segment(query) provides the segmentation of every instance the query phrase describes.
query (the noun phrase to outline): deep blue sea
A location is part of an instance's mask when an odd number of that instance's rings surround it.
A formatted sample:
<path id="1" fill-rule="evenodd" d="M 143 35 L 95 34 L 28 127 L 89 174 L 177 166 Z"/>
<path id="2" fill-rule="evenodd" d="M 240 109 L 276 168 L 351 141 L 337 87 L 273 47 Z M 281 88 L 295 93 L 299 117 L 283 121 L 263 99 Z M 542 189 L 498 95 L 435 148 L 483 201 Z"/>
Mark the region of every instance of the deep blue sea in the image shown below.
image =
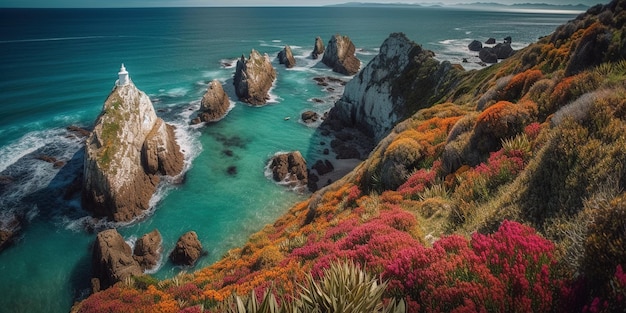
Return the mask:
<path id="1" fill-rule="evenodd" d="M 163 185 L 153 199 L 154 210 L 141 221 L 128 225 L 116 225 L 129 243 L 157 227 L 163 236 L 165 252 L 169 252 L 180 235 L 189 230 L 195 230 L 208 253 L 195 267 L 204 267 L 219 259 L 227 250 L 243 243 L 248 236 L 286 211 L 291 205 L 305 197 L 269 180 L 263 172 L 267 162 L 275 152 L 300 150 L 310 163 L 323 157 L 315 128 L 301 123 L 298 116 L 305 110 L 325 111 L 331 107 L 341 90 L 330 91 L 316 84 L 313 77 L 334 76 L 347 80 L 351 78 L 335 74 L 309 56 L 317 35 L 327 42 L 333 34 L 348 35 L 357 46 L 357 56 L 364 65 L 376 55 L 381 44 L 391 32 L 403 32 L 411 39 L 436 53 L 438 59 L 460 63 L 464 57 L 477 62 L 476 56 L 467 51 L 467 44 L 474 39 L 513 37 L 513 47 L 518 49 L 553 31 L 557 26 L 576 16 L 571 14 L 489 12 L 413 7 L 360 7 L 272 8 L 62 9 L 33 10 L 0 9 L 0 221 L 1 228 L 15 215 L 23 216 L 25 221 L 17 243 L 0 253 L 0 312 L 68 312 L 73 302 L 88 293 L 91 268 L 91 246 L 96 235 L 86 228 L 90 219 L 75 196 L 65 200 L 59 186 L 66 185 L 80 170 L 82 141 L 65 130 L 68 125 L 92 126 L 115 82 L 120 65 L 124 63 L 135 85 L 149 95 L 160 116 L 177 127 L 177 136 L 186 154 L 187 166 L 186 179 L 182 185 Z M 278 74 L 269 105 L 252 108 L 236 100 L 232 83 L 235 60 L 243 54 L 248 56 L 252 48 L 273 58 Z M 236 105 L 222 121 L 205 126 L 189 126 L 209 80 L 221 80 Z M 284 45 L 290 45 L 298 62 L 294 69 L 286 69 L 274 59 Z M 165 258 L 152 274 L 160 278 L 171 277 L 183 269 L 173 267 Z M 66 162 L 66 166 L 56 170 L 50 163 L 37 159 L 42 154 Z M 227 168 L 236 166 L 236 175 L 228 174 Z M 469 62 L 465 68 L 472 69 L 481 67 Z"/>

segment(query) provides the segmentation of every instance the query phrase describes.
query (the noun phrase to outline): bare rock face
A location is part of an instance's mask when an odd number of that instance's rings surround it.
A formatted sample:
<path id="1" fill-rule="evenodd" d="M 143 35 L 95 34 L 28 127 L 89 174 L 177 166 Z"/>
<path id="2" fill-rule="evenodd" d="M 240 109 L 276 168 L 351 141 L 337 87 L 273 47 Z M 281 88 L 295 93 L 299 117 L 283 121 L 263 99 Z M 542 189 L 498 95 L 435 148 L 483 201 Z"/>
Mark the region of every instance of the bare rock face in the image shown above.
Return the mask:
<path id="1" fill-rule="evenodd" d="M 266 53 L 263 57 L 260 53 L 253 49 L 248 60 L 242 55 L 241 59 L 237 62 L 234 80 L 235 90 L 237 95 L 241 101 L 254 105 L 262 105 L 266 103 L 269 98 L 269 91 L 276 77 L 276 71 L 272 66 L 269 58 Z"/>
<path id="2" fill-rule="evenodd" d="M 477 40 L 473 40 L 468 46 L 468 48 L 470 51 L 474 51 L 476 52 L 480 51 L 483 47 L 483 46 L 481 42 Z"/>
<path id="3" fill-rule="evenodd" d="M 114 228 L 100 232 L 97 236 L 93 249 L 92 260 L 93 278 L 92 283 L 95 290 L 105 289 L 120 281 L 132 276 L 139 276 L 143 274 L 142 268 L 137 261 L 133 258 L 130 246 L 126 243 L 121 235 Z"/>
<path id="4" fill-rule="evenodd" d="M 295 66 L 296 62 L 291 49 L 289 46 L 285 46 L 278 54 L 278 59 L 280 64 L 284 64 L 287 68 L 291 68 Z"/>
<path id="5" fill-rule="evenodd" d="M 133 257 L 138 263 L 141 267 L 143 271 L 154 268 L 157 264 L 160 258 L 162 247 L 162 238 L 160 232 L 156 229 L 151 232 L 146 234 L 137 240 L 133 251 L 134 255 Z"/>
<path id="6" fill-rule="evenodd" d="M 106 217 L 114 221 L 129 221 L 143 213 L 149 206 L 149 201 L 155 191 L 161 175 L 178 175 L 183 170 L 184 156 L 175 140 L 173 127 L 157 117 L 154 109 L 147 95 L 141 91 L 132 83 L 122 86 L 116 86 L 105 101 L 102 112 L 96 121 L 94 129 L 86 141 L 86 145 L 82 202 L 84 207 L 98 217 Z"/>
<path id="7" fill-rule="evenodd" d="M 275 181 L 285 183 L 291 187 L 306 186 L 308 182 L 308 178 L 307 165 L 305 160 L 299 151 L 295 151 L 293 152 L 277 154 L 271 159 L 269 167 Z"/>
<path id="8" fill-rule="evenodd" d="M 178 240 L 174 249 L 169 256 L 171 261 L 175 264 L 180 265 L 184 265 L 189 266 L 193 265 L 202 254 L 202 246 L 198 238 L 197 234 L 193 231 L 189 231 L 181 236 Z"/>
<path id="9" fill-rule="evenodd" d="M 313 50 L 311 55 L 312 59 L 317 59 L 319 56 L 320 55 L 324 53 L 325 49 L 324 44 L 322 40 L 318 35 L 315 40 L 315 42 Z"/>
<path id="10" fill-rule="evenodd" d="M 360 70 L 360 61 L 355 55 L 355 47 L 354 45 L 348 36 L 342 36 L 336 33 L 329 41 L 322 59 L 322 62 L 333 69 L 333 71 L 346 75 L 354 75 Z"/>
<path id="11" fill-rule="evenodd" d="M 222 119 L 226 114 L 230 106 L 230 101 L 220 82 L 217 80 L 213 80 L 208 85 L 207 90 L 201 101 L 201 107 L 198 116 L 202 122 L 210 122 Z"/>

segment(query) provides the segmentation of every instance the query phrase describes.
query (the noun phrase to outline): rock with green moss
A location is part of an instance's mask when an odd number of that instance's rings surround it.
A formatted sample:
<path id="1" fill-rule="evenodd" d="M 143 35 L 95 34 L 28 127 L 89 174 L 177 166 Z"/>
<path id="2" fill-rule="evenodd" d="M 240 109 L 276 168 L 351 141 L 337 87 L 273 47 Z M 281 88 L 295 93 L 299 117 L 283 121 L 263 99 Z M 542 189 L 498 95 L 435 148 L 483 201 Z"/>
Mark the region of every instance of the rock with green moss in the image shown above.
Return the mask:
<path id="1" fill-rule="evenodd" d="M 115 87 L 105 102 L 101 113 L 96 121 L 94 129 L 86 141 L 82 203 L 84 208 L 92 212 L 97 217 L 105 217 L 111 220 L 128 222 L 142 215 L 149 207 L 149 201 L 163 175 L 176 176 L 183 171 L 184 157 L 174 137 L 174 128 L 157 117 L 149 97 L 130 82 L 129 84 Z"/>

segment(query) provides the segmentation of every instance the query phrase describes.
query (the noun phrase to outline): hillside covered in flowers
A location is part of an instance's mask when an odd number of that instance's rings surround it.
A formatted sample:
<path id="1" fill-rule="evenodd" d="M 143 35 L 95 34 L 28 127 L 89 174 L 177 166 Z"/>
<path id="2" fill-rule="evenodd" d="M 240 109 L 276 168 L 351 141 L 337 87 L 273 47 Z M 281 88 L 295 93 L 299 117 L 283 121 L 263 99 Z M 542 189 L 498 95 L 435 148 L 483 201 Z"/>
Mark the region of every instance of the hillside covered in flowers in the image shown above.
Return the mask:
<path id="1" fill-rule="evenodd" d="M 616 0 L 606 5 L 598 5 L 502 62 L 477 71 L 457 71 L 454 87 L 443 98 L 411 113 L 380 141 L 369 157 L 344 178 L 320 190 L 251 237 L 243 247 L 232 250 L 212 266 L 162 282 L 147 276 L 136 277 L 94 294 L 74 307 L 75 312 L 552 312 L 623 312 L 626 308 L 626 84 L 626 0 Z M 417 78 L 404 76 L 407 100 L 421 92 L 411 82 Z"/>

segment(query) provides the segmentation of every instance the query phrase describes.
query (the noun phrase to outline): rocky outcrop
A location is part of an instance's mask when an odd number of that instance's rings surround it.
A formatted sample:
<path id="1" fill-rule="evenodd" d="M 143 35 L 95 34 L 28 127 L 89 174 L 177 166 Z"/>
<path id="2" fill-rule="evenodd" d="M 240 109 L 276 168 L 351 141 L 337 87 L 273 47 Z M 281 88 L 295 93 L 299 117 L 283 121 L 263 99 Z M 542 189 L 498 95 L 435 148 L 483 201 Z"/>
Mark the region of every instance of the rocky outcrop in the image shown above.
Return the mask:
<path id="1" fill-rule="evenodd" d="M 236 93 L 241 101 L 254 105 L 262 105 L 266 103 L 269 98 L 269 91 L 276 77 L 276 71 L 272 66 L 269 58 L 266 54 L 262 55 L 253 48 L 248 59 L 243 56 L 238 60 L 234 77 L 234 84 Z"/>
<path id="2" fill-rule="evenodd" d="M 178 240 L 174 249 L 170 254 L 169 258 L 175 265 L 192 266 L 199 259 L 202 254 L 202 245 L 198 238 L 197 234 L 193 231 L 189 231 L 181 236 Z"/>
<path id="3" fill-rule="evenodd" d="M 301 114 L 301 118 L 304 123 L 308 124 L 313 123 L 318 121 L 320 117 L 318 113 L 313 111 L 307 110 Z"/>
<path id="4" fill-rule="evenodd" d="M 214 80 L 209 83 L 206 91 L 201 101 L 200 113 L 198 115 L 198 122 L 213 122 L 222 119 L 226 114 L 230 106 L 230 101 L 220 82 L 218 80 Z"/>
<path id="5" fill-rule="evenodd" d="M 353 127 L 361 130 L 370 136 L 377 142 L 381 139 L 401 120 L 420 109 L 431 105 L 439 100 L 454 87 L 461 70 L 454 67 L 448 62 L 440 62 L 434 59 L 434 53 L 421 47 L 410 40 L 403 33 L 394 33 L 389 36 L 381 46 L 379 54 L 370 61 L 351 81 L 346 84 L 343 95 L 331 110 L 324 124 L 332 125 L 338 123 L 346 127 Z"/>
<path id="6" fill-rule="evenodd" d="M 320 55 L 324 53 L 325 49 L 324 44 L 321 38 L 318 36 L 317 38 L 316 36 L 314 47 L 311 55 L 312 59 L 317 59 L 319 56 Z"/>
<path id="7" fill-rule="evenodd" d="M 496 63 L 499 61 L 498 60 L 497 56 L 493 50 L 493 48 L 489 48 L 487 47 L 482 49 L 481 49 L 479 53 L 479 57 L 482 62 L 489 63 Z"/>
<path id="8" fill-rule="evenodd" d="M 87 140 L 84 163 L 82 202 L 84 207 L 98 217 L 106 217 L 114 221 L 129 221 L 143 214 L 149 207 L 149 201 L 156 189 L 162 175 L 174 176 L 181 173 L 184 163 L 184 157 L 175 139 L 173 127 L 157 117 L 151 102 L 147 95 L 138 89 L 131 82 L 126 85 L 116 86 L 105 101 L 102 112 L 96 121 L 95 127 Z"/>
<path id="9" fill-rule="evenodd" d="M 360 61 L 355 55 L 355 47 L 354 45 L 348 36 L 342 36 L 336 33 L 329 41 L 322 59 L 322 62 L 331 68 L 336 72 L 346 75 L 354 75 L 360 70 Z"/>
<path id="10" fill-rule="evenodd" d="M 284 64 L 286 68 L 291 68 L 295 66 L 296 62 L 291 49 L 287 44 L 278 54 L 277 57 L 279 61 L 280 64 Z"/>
<path id="11" fill-rule="evenodd" d="M 468 46 L 468 48 L 470 51 L 474 51 L 476 52 L 480 51 L 483 47 L 483 46 L 481 42 L 477 40 L 473 40 Z"/>
<path id="12" fill-rule="evenodd" d="M 152 269 L 157 265 L 159 261 L 161 256 L 162 244 L 162 238 L 160 232 L 156 229 L 151 232 L 146 234 L 136 241 L 133 253 L 134 255 L 133 257 L 138 263 L 141 267 L 143 271 L 147 270 Z"/>
<path id="13" fill-rule="evenodd" d="M 307 163 L 299 151 L 295 151 L 293 152 L 276 154 L 270 161 L 269 168 L 271 170 L 274 181 L 283 183 L 291 187 L 295 187 L 306 186 L 308 182 Z"/>
<path id="14" fill-rule="evenodd" d="M 496 43 L 496 39 L 491 37 L 492 38 L 490 38 L 484 42 L 486 43 L 484 44 L 494 44 Z"/>
<path id="15" fill-rule="evenodd" d="M 131 247 L 125 242 L 123 237 L 114 228 L 100 232 L 97 236 L 93 247 L 92 262 L 93 277 L 92 282 L 92 288 L 96 291 L 107 288 L 120 281 L 132 276 L 139 276 L 143 274 L 142 268 L 132 255 Z"/>
<path id="16" fill-rule="evenodd" d="M 515 51 L 514 51 L 509 43 L 499 43 L 492 48 L 490 47 L 485 47 L 479 50 L 479 57 L 483 62 L 488 63 L 497 63 L 499 59 L 505 59 L 513 55 Z"/>

